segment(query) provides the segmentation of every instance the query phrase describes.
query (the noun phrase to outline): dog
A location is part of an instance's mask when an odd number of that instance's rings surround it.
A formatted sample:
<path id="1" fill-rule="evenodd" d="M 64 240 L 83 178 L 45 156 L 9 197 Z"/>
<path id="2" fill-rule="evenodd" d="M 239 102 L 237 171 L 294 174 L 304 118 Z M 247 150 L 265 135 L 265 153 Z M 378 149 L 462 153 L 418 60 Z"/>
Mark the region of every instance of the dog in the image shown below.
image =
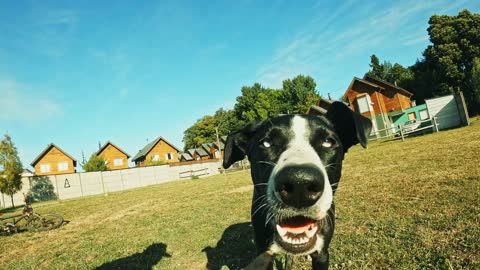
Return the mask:
<path id="1" fill-rule="evenodd" d="M 328 269 L 329 263 L 328 247 L 334 233 L 335 209 L 333 198 L 339 183 L 344 156 L 350 147 L 359 143 L 366 148 L 372 124 L 369 119 L 351 110 L 342 102 L 333 102 L 324 116 L 300 115 L 283 115 L 248 124 L 242 128 L 228 135 L 225 145 L 223 167 L 227 168 L 247 155 L 251 165 L 251 175 L 254 186 L 251 213 L 251 222 L 254 229 L 254 241 L 258 255 L 269 253 L 295 256 L 310 255 L 313 269 Z"/>

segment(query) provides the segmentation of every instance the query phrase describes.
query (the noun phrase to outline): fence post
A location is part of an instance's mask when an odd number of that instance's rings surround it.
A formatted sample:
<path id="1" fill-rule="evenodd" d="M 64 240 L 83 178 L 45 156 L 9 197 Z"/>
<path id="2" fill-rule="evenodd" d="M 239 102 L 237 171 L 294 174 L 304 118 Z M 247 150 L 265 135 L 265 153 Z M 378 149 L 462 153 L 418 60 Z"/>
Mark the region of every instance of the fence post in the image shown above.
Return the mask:
<path id="1" fill-rule="evenodd" d="M 402 141 L 404 141 L 403 126 L 401 125 L 399 125 L 400 133 Z"/>
<path id="2" fill-rule="evenodd" d="M 78 172 L 80 185 L 81 192 L 81 196 L 84 197 L 83 188 L 83 187 L 81 179 L 81 174 L 79 173 Z"/>
<path id="3" fill-rule="evenodd" d="M 124 188 L 123 175 L 120 171 L 121 188 L 122 186 L 121 190 L 124 190 Z"/>
<path id="4" fill-rule="evenodd" d="M 436 132 L 439 132 L 437 120 L 437 119 L 436 115 L 433 119 L 434 125 Z"/>
<path id="5" fill-rule="evenodd" d="M 57 195 L 57 197 L 60 201 L 60 194 L 58 186 L 58 182 L 57 177 L 56 175 L 53 175 L 55 183 Z M 46 176 L 50 179 L 51 176 Z"/>
<path id="6" fill-rule="evenodd" d="M 103 178 L 103 171 L 100 171 L 101 177 L 102 190 L 103 194 L 105 194 L 105 190 Z"/>
<path id="7" fill-rule="evenodd" d="M 6 208 L 4 197 L 4 194 L 2 193 L 0 193 L 2 198 L 2 207 Z"/>

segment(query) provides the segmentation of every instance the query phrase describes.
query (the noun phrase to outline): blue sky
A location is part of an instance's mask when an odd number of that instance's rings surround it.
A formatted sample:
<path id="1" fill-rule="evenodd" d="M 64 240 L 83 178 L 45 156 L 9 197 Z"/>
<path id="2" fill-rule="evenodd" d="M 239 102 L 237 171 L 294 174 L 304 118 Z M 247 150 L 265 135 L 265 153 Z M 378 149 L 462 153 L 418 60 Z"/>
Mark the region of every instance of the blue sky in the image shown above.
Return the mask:
<path id="1" fill-rule="evenodd" d="M 112 141 L 132 156 L 154 138 L 162 136 L 182 149 L 183 131 L 204 115 L 211 114 L 220 107 L 232 108 L 242 86 L 258 82 L 268 87 L 281 87 L 282 80 L 301 74 L 313 76 L 317 84 L 317 91 L 325 97 L 329 92 L 335 99 L 341 96 L 354 76 L 362 76 L 369 68 L 370 54 L 376 54 L 379 58 L 407 66 L 414 64 L 429 43 L 427 31 L 429 17 L 433 14 L 455 15 L 464 8 L 476 13 L 480 12 L 480 1 L 359 1 L 277 1 L 191 1 L 0 1 L 0 121 L 0 135 L 7 133 L 13 138 L 25 168 L 50 143 L 54 143 L 81 162 L 82 150 L 87 157 L 98 149 L 98 142 Z"/>

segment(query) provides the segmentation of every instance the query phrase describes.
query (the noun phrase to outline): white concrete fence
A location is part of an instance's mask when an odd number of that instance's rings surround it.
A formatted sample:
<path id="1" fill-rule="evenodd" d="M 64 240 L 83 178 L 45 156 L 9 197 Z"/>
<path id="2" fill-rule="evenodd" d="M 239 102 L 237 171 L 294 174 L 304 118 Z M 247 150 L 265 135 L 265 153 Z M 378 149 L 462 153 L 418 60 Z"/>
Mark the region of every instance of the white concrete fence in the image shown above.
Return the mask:
<path id="1" fill-rule="evenodd" d="M 80 173 L 47 176 L 43 176 L 44 179 L 48 179 L 53 187 L 57 198 L 61 200 L 95 195 L 125 190 L 168 182 L 182 179 L 186 179 L 185 175 L 194 176 L 201 178 L 213 175 L 219 174 L 218 165 L 218 161 L 210 161 L 208 162 L 196 162 L 182 163 L 174 165 L 167 165 L 133 168 L 111 171 Z M 22 194 L 22 192 L 28 193 L 34 183 L 37 176 L 31 177 L 22 177 L 23 186 L 21 191 L 14 195 L 14 202 L 15 206 L 24 204 Z M 11 200 L 10 196 L 0 193 L 0 207 L 11 207 Z"/>

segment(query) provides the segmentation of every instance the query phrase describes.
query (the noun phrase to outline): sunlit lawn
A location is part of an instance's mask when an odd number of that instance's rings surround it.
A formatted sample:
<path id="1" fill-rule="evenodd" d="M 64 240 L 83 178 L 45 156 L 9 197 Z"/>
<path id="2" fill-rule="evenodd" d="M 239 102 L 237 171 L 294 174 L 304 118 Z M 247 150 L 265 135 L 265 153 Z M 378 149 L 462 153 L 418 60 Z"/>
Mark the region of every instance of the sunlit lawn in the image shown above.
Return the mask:
<path id="1" fill-rule="evenodd" d="M 405 141 L 373 142 L 367 151 L 357 147 L 350 150 L 344 162 L 344 173 L 335 199 L 337 206 L 336 232 L 330 248 L 332 268 L 355 269 L 480 269 L 480 121 L 475 119 L 470 127 L 410 138 Z M 0 269 L 93 269 L 101 266 L 105 269 L 203 269 L 218 269 L 222 266 L 237 269 L 250 261 L 254 255 L 249 224 L 251 195 L 249 172 L 238 172 L 226 176 L 221 175 L 204 179 L 179 181 L 101 196 L 65 201 L 58 201 L 34 204 L 34 208 L 41 213 L 52 212 L 62 214 L 69 222 L 57 230 L 41 233 L 24 232 L 10 236 L 0 237 Z M 307 262 L 301 259 L 296 261 L 296 268 L 306 268 Z"/>

